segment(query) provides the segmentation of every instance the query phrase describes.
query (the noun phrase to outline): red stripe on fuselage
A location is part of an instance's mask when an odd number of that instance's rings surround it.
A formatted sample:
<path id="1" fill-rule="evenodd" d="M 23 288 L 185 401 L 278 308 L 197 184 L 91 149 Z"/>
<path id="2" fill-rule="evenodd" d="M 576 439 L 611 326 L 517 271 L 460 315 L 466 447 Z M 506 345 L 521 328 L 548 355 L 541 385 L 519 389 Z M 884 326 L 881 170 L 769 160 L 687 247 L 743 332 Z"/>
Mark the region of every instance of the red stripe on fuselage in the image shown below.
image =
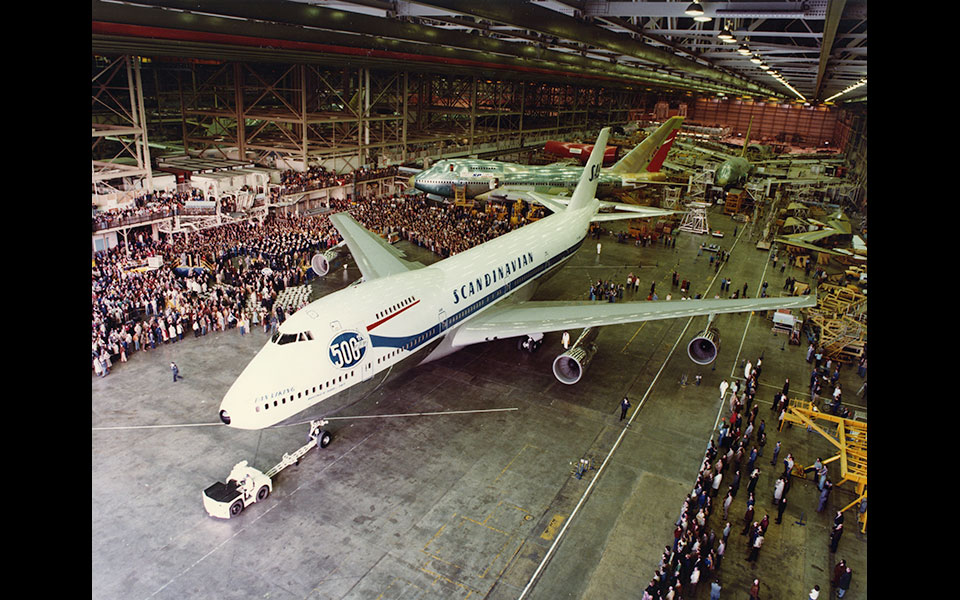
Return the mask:
<path id="1" fill-rule="evenodd" d="M 372 324 L 367 326 L 367 331 L 370 331 L 380 325 L 419 303 L 421 300 L 417 300 L 411 304 L 388 316 Z"/>

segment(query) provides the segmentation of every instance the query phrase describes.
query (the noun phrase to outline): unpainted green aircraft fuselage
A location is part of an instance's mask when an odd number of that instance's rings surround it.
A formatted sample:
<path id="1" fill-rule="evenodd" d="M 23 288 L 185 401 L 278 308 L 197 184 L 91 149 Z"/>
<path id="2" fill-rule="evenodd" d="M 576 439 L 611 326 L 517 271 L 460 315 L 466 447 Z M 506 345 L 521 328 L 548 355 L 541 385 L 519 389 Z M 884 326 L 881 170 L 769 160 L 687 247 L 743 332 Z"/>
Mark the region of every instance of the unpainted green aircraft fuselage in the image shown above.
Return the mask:
<path id="1" fill-rule="evenodd" d="M 416 189 L 443 197 L 454 197 L 456 186 L 464 186 L 466 198 L 471 198 L 498 188 L 503 191 L 516 191 L 555 192 L 565 189 L 573 191 L 583 170 L 583 166 L 557 164 L 541 166 L 532 166 L 482 159 L 450 159 L 439 161 L 428 169 L 414 176 L 413 181 Z M 597 193 L 600 197 L 622 189 L 631 188 L 633 184 L 625 184 L 621 176 L 601 171 Z"/>

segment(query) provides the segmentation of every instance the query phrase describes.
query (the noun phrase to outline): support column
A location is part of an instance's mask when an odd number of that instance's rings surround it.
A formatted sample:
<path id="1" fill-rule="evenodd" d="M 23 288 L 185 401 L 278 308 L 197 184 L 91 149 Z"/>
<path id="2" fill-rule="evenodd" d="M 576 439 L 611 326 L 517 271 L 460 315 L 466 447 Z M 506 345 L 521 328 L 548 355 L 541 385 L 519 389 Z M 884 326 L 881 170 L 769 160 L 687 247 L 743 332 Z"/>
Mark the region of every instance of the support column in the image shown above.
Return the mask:
<path id="1" fill-rule="evenodd" d="M 306 98 L 307 78 L 307 70 L 306 65 L 302 64 L 298 66 L 300 90 L 300 101 L 301 119 L 302 135 L 301 140 L 302 148 L 301 157 L 304 167 L 307 168 L 308 154 L 308 139 L 307 102 Z"/>
<path id="2" fill-rule="evenodd" d="M 521 148 L 523 145 L 523 125 L 524 111 L 525 91 L 526 83 L 521 81 L 519 84 L 521 89 L 520 108 L 519 133 L 519 142 Z"/>
<path id="3" fill-rule="evenodd" d="M 144 106 L 142 81 L 140 67 L 140 57 L 132 57 L 134 64 L 135 83 L 134 82 L 137 101 L 136 105 L 136 109 L 133 114 L 134 126 L 140 128 L 140 134 L 137 138 L 138 149 L 137 153 L 138 163 L 138 167 L 145 170 L 147 187 L 147 191 L 151 193 L 154 191 L 152 177 L 152 168 L 149 149 L 148 140 L 146 117 Z"/>
<path id="4" fill-rule="evenodd" d="M 469 154 L 473 155 L 474 147 L 474 142 L 476 118 L 477 98 L 477 88 L 478 84 L 476 75 L 472 79 L 470 113 L 469 145 Z"/>
<path id="5" fill-rule="evenodd" d="M 237 145 L 240 159 L 244 160 L 246 152 L 245 127 L 245 116 L 243 94 L 243 76 L 241 63 L 234 63 L 233 68 L 234 78 L 233 82 L 234 84 L 236 131 Z"/>
<path id="6" fill-rule="evenodd" d="M 405 163 L 407 160 L 407 139 L 408 117 L 408 78 L 409 74 L 406 70 L 403 74 L 402 105 L 402 114 L 401 153 L 401 162 Z"/>

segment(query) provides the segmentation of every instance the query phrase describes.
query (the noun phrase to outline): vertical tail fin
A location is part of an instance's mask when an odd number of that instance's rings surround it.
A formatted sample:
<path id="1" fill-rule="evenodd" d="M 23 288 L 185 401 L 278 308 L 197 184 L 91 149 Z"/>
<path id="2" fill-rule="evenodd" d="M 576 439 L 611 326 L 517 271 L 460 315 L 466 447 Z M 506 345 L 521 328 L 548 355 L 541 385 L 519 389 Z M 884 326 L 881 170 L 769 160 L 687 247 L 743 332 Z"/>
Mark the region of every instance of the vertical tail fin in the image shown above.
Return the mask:
<path id="1" fill-rule="evenodd" d="M 617 175 L 638 173 L 645 169 L 655 171 L 649 167 L 655 154 L 659 157 L 658 149 L 663 150 L 662 146 L 666 146 L 668 152 L 675 132 L 682 124 L 684 117 L 676 116 L 668 119 L 656 130 L 645 139 L 636 147 L 628 153 L 608 170 Z M 664 140 L 670 136 L 670 142 L 664 145 Z M 664 152 L 660 164 L 665 157 L 667 152 Z"/>
<path id="2" fill-rule="evenodd" d="M 579 181 L 573 193 L 567 210 L 576 210 L 582 208 L 595 198 L 597 186 L 601 171 L 603 158 L 610 131 L 610 127 L 604 127 L 600 132 L 587 162 L 583 170 Z"/>
<path id="3" fill-rule="evenodd" d="M 751 116 L 750 123 L 749 121 L 748 128 L 744 141 L 743 147 L 741 153 L 741 157 L 745 157 L 747 148 L 749 144 L 750 134 L 752 126 L 753 117 Z"/>
<path id="4" fill-rule="evenodd" d="M 645 170 L 650 173 L 657 173 L 659 172 L 672 145 L 676 137 L 679 130 L 679 124 L 676 128 L 669 132 L 665 141 L 647 165 Z"/>

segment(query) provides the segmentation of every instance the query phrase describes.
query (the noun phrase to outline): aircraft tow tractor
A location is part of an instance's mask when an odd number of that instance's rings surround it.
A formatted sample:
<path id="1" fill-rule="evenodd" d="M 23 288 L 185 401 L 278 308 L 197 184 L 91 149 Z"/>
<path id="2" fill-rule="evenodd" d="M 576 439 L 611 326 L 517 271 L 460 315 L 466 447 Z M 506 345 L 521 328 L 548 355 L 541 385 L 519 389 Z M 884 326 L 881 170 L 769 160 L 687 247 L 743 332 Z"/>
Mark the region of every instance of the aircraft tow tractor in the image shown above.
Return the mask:
<path id="1" fill-rule="evenodd" d="M 267 498 L 273 488 L 272 478 L 288 466 L 299 463 L 300 458 L 316 445 L 324 449 L 330 442 L 332 437 L 329 431 L 322 428 L 328 423 L 327 419 L 310 421 L 309 441 L 293 453 L 285 453 L 281 461 L 265 473 L 249 465 L 245 459 L 234 466 L 225 482 L 216 482 L 203 491 L 203 501 L 204 507 L 210 516 L 223 519 L 228 519 L 238 515 L 249 505 Z"/>

